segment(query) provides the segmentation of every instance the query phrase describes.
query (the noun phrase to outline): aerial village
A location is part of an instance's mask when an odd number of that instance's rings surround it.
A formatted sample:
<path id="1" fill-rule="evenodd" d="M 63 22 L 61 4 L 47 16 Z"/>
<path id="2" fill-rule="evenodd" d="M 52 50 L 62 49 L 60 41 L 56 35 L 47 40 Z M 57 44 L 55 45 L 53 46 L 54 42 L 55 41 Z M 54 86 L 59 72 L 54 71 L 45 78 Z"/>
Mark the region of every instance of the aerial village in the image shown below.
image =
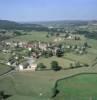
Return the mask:
<path id="1" fill-rule="evenodd" d="M 61 35 L 57 35 L 55 39 L 51 42 L 47 42 L 35 41 L 24 42 L 20 41 L 12 41 L 10 42 L 2 41 L 0 45 L 2 47 L 0 47 L 2 52 L 6 54 L 9 53 L 10 53 L 11 56 L 7 60 L 6 64 L 10 66 L 13 66 L 14 67 L 16 71 L 36 71 L 38 65 L 37 64 L 37 59 L 39 59 L 41 57 L 47 57 L 45 58 L 55 56 L 60 57 L 66 52 L 75 52 L 77 54 L 82 55 L 86 53 L 87 52 L 86 48 L 87 50 L 88 45 L 89 44 L 85 43 L 82 45 L 71 45 L 64 43 L 63 43 L 59 41 L 70 40 L 75 40 L 77 41 L 81 39 L 81 38 L 75 35 L 69 34 L 70 35 L 64 34 L 66 35 L 62 34 L 64 35 L 59 34 Z"/>

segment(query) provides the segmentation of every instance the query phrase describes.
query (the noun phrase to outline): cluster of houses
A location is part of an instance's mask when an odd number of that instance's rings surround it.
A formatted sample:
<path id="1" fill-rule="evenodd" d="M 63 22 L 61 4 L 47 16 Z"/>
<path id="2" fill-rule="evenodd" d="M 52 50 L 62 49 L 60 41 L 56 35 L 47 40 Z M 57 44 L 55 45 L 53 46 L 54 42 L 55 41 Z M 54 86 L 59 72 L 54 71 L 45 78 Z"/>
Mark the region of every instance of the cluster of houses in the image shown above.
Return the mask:
<path id="1" fill-rule="evenodd" d="M 37 41 L 25 42 L 14 41 L 12 42 L 3 42 L 3 45 L 6 45 L 10 47 L 19 48 L 23 48 L 29 50 L 27 51 L 31 53 L 31 54 L 29 58 L 32 58 L 30 59 L 31 60 L 27 59 L 23 62 L 19 64 L 17 64 L 17 60 L 19 59 L 18 56 L 15 56 L 13 60 L 13 58 L 8 61 L 7 64 L 7 65 L 14 66 L 15 66 L 16 70 L 22 71 L 25 70 L 31 70 L 35 71 L 37 67 L 37 64 L 35 63 L 35 59 L 37 59 L 42 56 L 43 52 L 44 51 L 48 52 L 48 51 L 52 52 L 53 56 L 56 56 L 56 53 L 58 49 L 65 50 L 67 50 L 67 52 L 72 50 L 73 51 L 77 53 L 78 54 L 85 54 L 83 53 L 87 50 L 86 49 L 85 45 L 80 45 L 82 46 L 76 45 L 71 45 L 65 44 L 61 44 L 61 46 L 58 46 L 60 45 L 55 43 L 55 42 L 50 43 Z M 3 49 L 2 51 L 5 53 L 9 53 L 10 51 L 10 49 Z"/>
<path id="2" fill-rule="evenodd" d="M 32 51 L 32 56 L 36 58 L 41 56 L 42 55 L 42 51 L 47 51 L 48 53 L 48 51 L 52 52 L 53 55 L 56 56 L 57 50 L 60 49 L 63 51 L 66 51 L 67 49 L 67 53 L 69 51 L 73 51 L 78 54 L 82 54 L 86 53 L 86 51 L 87 47 L 83 44 L 84 45 L 73 45 L 65 44 L 61 44 L 61 47 L 60 45 L 59 47 L 60 44 L 57 44 L 53 42 L 53 43 L 39 42 L 33 42 L 32 45 L 31 43 L 29 47 L 29 44 L 27 48 L 30 50 L 34 49 L 38 50 L 38 53 L 37 53 L 34 51 Z"/>
<path id="3" fill-rule="evenodd" d="M 54 41 L 55 42 L 57 42 L 67 40 L 80 40 L 80 37 L 75 35 L 69 34 L 61 34 L 55 38 Z"/>
<path id="4" fill-rule="evenodd" d="M 80 54 L 81 55 L 85 53 L 86 53 L 86 47 L 84 45 L 80 46 L 75 45 L 67 47 L 72 49 L 71 50 L 75 52 L 76 54 Z"/>
<path id="5" fill-rule="evenodd" d="M 24 57 L 24 61 L 18 64 L 17 60 L 18 62 L 18 57 L 14 56 L 16 57 L 10 59 L 6 64 L 15 68 L 15 70 L 20 71 L 30 71 L 28 70 L 35 71 L 37 69 L 37 65 L 34 58 L 31 57 L 27 58 Z"/>

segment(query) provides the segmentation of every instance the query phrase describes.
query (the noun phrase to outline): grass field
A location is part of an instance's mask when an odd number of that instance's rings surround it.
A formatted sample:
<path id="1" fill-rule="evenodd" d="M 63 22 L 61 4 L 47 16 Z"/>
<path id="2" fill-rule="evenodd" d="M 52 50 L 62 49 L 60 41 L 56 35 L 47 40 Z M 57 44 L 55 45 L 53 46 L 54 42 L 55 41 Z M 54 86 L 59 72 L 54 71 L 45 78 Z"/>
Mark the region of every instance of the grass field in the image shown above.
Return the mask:
<path id="1" fill-rule="evenodd" d="M 97 40 L 93 39 L 87 39 L 88 44 L 93 48 L 97 50 Z"/>
<path id="2" fill-rule="evenodd" d="M 97 72 L 97 66 L 96 66 L 92 68 L 88 67 L 89 68 L 84 67 L 70 70 L 62 70 L 57 72 L 51 71 L 44 71 L 28 72 L 22 72 L 12 73 L 9 75 L 5 77 L 1 77 L 0 80 L 0 90 L 4 90 L 6 93 L 11 94 L 12 94 L 12 98 L 11 96 L 8 100 L 22 100 L 20 99 L 26 100 L 27 97 L 27 100 L 51 100 L 51 98 L 50 98 L 52 94 L 52 88 L 54 87 L 55 83 L 58 79 L 70 76 L 76 74 L 86 72 Z M 39 94 L 43 93 L 42 94 L 42 95 Z M 58 100 L 60 100 L 59 98 Z"/>
<path id="3" fill-rule="evenodd" d="M 47 42 L 51 42 L 52 41 L 54 37 L 47 38 L 47 36 L 46 38 L 47 32 L 39 32 L 34 31 L 27 33 L 27 35 L 18 36 L 14 38 L 7 40 L 8 41 L 16 40 L 23 41 L 30 41 L 34 40 Z"/>
<path id="4" fill-rule="evenodd" d="M 84 75 L 79 75 L 74 77 L 62 80 L 58 82 L 58 86 L 57 88 L 60 92 L 56 98 L 55 100 L 64 100 L 65 97 L 66 99 L 67 100 L 97 100 L 97 74 L 84 74 L 86 75 L 82 74 Z M 73 99 L 70 99 L 71 98 Z"/>
<path id="5" fill-rule="evenodd" d="M 92 73 L 96 73 L 97 71 L 97 65 L 93 66 L 95 67 L 85 67 L 74 69 L 66 70 L 62 70 L 57 72 L 53 71 L 45 71 L 27 72 L 18 72 L 12 73 L 9 75 L 2 77 L 0 77 L 0 90 L 4 90 L 6 93 L 11 94 L 12 94 L 12 97 L 8 98 L 8 100 L 51 100 L 52 90 L 53 86 L 54 88 L 55 83 L 58 79 L 65 78 L 69 76 L 74 75 L 80 73 L 88 72 Z M 97 81 L 97 77 L 96 75 L 92 75 L 88 74 L 90 75 L 83 75 L 72 78 L 68 80 L 68 79 L 61 81 L 58 84 L 58 88 L 60 91 L 60 92 L 55 100 L 73 100 L 73 99 L 68 98 L 68 96 L 74 96 L 75 98 L 74 100 L 97 100 L 97 98 L 95 99 L 96 98 L 91 99 L 91 96 L 97 94 L 97 84 L 96 86 Z M 40 62 L 44 63 L 47 67 L 48 68 L 50 68 L 51 65 L 50 64 L 52 60 L 58 61 L 60 66 L 61 66 L 64 68 L 68 68 L 70 63 L 75 62 L 73 61 L 78 61 L 82 63 L 86 63 L 90 64 L 94 61 L 97 56 L 97 40 L 88 39 L 87 42 L 93 47 L 88 49 L 88 53 L 84 55 L 78 55 L 71 53 L 66 53 L 63 58 L 52 57 L 50 58 L 41 58 L 36 62 L 40 63 Z M 30 41 L 35 40 L 47 42 L 51 42 L 53 41 L 55 37 L 46 38 L 48 37 L 46 37 L 47 33 L 48 32 L 38 32 L 32 31 L 34 32 L 29 32 L 28 35 L 19 36 L 12 39 L 6 41 L 18 40 L 21 41 Z M 83 36 L 83 40 L 79 41 L 69 40 L 63 41 L 67 44 L 72 44 L 70 45 L 77 44 L 83 44 L 84 40 L 85 42 L 86 40 Z M 1 65 L 0 66 L 0 73 L 5 72 L 9 67 Z M 75 94 L 79 95 L 80 96 L 86 96 L 84 95 L 90 96 L 90 99 L 88 97 L 82 98 L 77 98 Z M 5 59 L 6 56 L 5 56 L 1 54 L 0 59 Z M 65 91 L 68 94 L 64 94 Z"/>
<path id="6" fill-rule="evenodd" d="M 61 66 L 63 68 L 69 68 L 70 67 L 70 63 L 73 63 L 73 61 L 67 59 L 61 58 L 60 58 L 53 56 L 54 57 L 46 58 L 42 58 L 38 59 L 37 63 L 42 63 L 47 66 L 47 69 L 50 69 L 51 67 L 51 63 L 52 61 L 56 61 L 60 64 L 58 65 Z"/>
<path id="7" fill-rule="evenodd" d="M 78 62 L 83 63 L 91 65 L 92 62 L 93 64 L 93 62 L 97 56 L 97 55 L 89 53 L 82 55 L 75 54 L 71 53 L 66 53 L 65 55 L 64 53 L 64 58 L 65 58 L 75 61 L 80 61 Z"/>
<path id="8" fill-rule="evenodd" d="M 48 38 L 46 37 L 48 33 L 49 32 L 43 32 L 31 31 L 33 32 L 28 32 L 27 35 L 24 35 L 18 36 L 14 38 L 12 38 L 6 41 L 18 40 L 21 41 L 30 41 L 34 40 L 46 42 L 54 42 L 54 39 L 56 39 L 56 36 L 52 36 Z M 84 36 L 80 35 L 81 38 L 82 39 L 78 41 L 74 40 L 69 40 L 67 39 L 63 41 L 58 41 L 60 42 L 64 42 L 64 43 L 73 45 L 74 44 L 79 44 L 77 45 L 83 44 L 86 40 L 86 38 Z"/>

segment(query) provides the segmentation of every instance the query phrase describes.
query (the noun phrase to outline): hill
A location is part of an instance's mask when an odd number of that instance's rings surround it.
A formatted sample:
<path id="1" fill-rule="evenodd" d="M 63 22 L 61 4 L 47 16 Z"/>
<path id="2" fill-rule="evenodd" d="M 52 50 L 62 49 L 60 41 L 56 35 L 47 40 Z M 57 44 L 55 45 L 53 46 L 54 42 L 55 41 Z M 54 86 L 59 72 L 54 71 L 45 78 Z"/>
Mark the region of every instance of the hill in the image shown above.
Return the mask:
<path id="1" fill-rule="evenodd" d="M 12 21 L 4 20 L 0 20 L 0 29 L 8 29 L 8 30 L 12 29 L 25 30 L 35 30 L 39 31 L 37 30 L 42 31 L 47 30 L 47 28 L 41 25 L 35 24 L 27 24 L 25 23 L 23 24 Z"/>
<path id="2" fill-rule="evenodd" d="M 76 27 L 81 26 L 85 25 L 85 26 L 93 24 L 97 24 L 97 20 L 58 20 L 54 21 L 42 21 L 38 22 L 40 21 L 34 22 L 21 22 L 27 24 L 33 24 L 31 23 L 42 25 L 48 27 L 60 28 L 69 27 L 67 26 L 72 27 L 78 26 Z"/>

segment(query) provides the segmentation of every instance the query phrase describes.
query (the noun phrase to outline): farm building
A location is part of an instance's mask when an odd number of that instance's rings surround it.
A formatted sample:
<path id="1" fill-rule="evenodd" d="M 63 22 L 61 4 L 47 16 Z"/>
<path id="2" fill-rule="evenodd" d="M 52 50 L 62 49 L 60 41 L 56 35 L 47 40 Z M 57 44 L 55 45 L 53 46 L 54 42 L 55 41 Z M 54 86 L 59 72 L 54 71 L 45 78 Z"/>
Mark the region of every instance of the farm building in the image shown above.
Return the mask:
<path id="1" fill-rule="evenodd" d="M 35 71 L 37 67 L 37 64 L 31 64 L 31 65 L 28 63 L 23 63 L 25 64 L 21 64 L 18 66 L 18 70 L 21 71 L 31 71 L 29 70 L 34 71 Z"/>
<path id="2" fill-rule="evenodd" d="M 37 67 L 37 64 L 36 64 L 34 59 L 32 58 L 26 58 L 27 61 L 23 62 L 24 63 L 19 64 L 18 69 L 20 71 L 31 71 L 29 70 L 34 71 L 35 71 Z"/>

